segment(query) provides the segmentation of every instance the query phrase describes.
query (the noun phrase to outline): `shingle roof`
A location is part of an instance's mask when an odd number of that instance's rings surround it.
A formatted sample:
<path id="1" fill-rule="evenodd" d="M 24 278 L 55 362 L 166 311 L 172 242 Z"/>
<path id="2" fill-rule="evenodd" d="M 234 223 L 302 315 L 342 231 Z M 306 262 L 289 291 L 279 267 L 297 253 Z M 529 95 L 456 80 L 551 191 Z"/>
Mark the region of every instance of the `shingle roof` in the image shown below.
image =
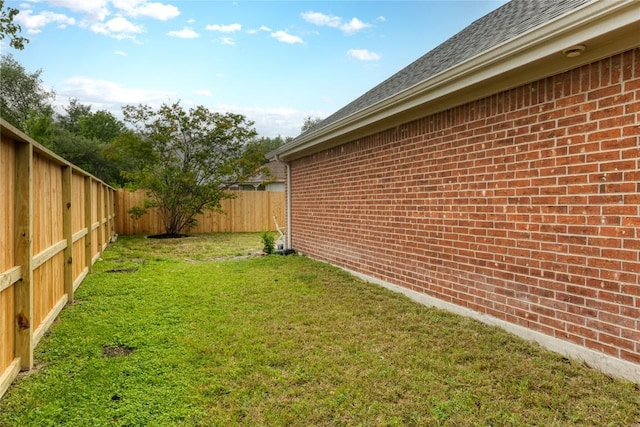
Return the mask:
<path id="1" fill-rule="evenodd" d="M 285 182 L 286 172 L 284 164 L 277 162 L 272 161 L 268 163 L 261 166 L 258 170 L 255 176 L 252 177 L 245 181 L 247 183 L 266 183 Z"/>
<path id="2" fill-rule="evenodd" d="M 328 117 L 313 128 L 303 134 L 320 129 L 401 92 L 440 73 L 523 33 L 593 0 L 514 0 L 477 20 L 461 31 L 423 56 L 344 107 Z"/>

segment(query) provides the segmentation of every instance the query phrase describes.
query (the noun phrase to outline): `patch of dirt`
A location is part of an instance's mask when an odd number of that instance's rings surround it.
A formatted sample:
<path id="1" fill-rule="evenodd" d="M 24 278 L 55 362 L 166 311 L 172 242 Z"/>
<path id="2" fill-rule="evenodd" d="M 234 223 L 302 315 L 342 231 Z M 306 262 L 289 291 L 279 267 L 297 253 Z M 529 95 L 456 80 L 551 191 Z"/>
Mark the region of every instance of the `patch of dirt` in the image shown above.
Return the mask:
<path id="1" fill-rule="evenodd" d="M 150 235 L 146 238 L 153 239 L 170 239 L 183 238 L 190 237 L 189 235 L 185 234 L 169 234 L 166 233 L 164 234 Z"/>
<path id="2" fill-rule="evenodd" d="M 134 348 L 124 345 L 118 345 L 114 346 L 104 346 L 102 350 L 102 355 L 105 357 L 111 357 L 128 356 L 133 352 Z"/>
<path id="3" fill-rule="evenodd" d="M 126 268 L 124 269 L 113 269 L 105 271 L 107 273 L 134 273 L 138 271 L 138 268 Z"/>
<path id="4" fill-rule="evenodd" d="M 131 262 L 137 264 L 144 264 L 144 259 L 140 258 L 130 258 L 132 259 L 124 258 L 117 258 L 119 259 L 115 259 L 109 260 L 116 263 L 122 263 Z"/>
<path id="5" fill-rule="evenodd" d="M 33 366 L 30 370 L 26 371 L 21 371 L 17 373 L 16 379 L 24 378 L 37 373 L 41 371 L 46 366 L 43 362 L 37 361 L 35 361 Z"/>

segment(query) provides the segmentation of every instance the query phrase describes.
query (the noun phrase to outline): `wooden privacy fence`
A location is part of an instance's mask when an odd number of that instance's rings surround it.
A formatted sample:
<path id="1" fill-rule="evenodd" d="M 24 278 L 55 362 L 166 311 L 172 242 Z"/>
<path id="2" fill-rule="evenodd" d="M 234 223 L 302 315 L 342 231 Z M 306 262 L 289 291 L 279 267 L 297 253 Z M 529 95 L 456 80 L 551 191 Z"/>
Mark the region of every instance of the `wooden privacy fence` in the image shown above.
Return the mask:
<path id="1" fill-rule="evenodd" d="M 222 200 L 223 213 L 207 211 L 197 217 L 197 226 L 188 231 L 192 233 L 237 232 L 255 232 L 275 230 L 273 215 L 277 218 L 281 226 L 284 226 L 285 202 L 285 192 L 258 191 L 234 191 L 235 198 Z M 123 235 L 146 234 L 158 234 L 166 232 L 158 208 L 151 208 L 148 213 L 137 219 L 132 219 L 127 210 L 135 206 L 142 206 L 145 195 L 145 190 L 130 191 L 120 189 L 116 191 L 115 205 L 116 213 L 116 231 Z"/>
<path id="2" fill-rule="evenodd" d="M 20 371 L 33 368 L 33 350 L 65 304 L 73 300 L 73 294 L 107 245 L 115 231 L 114 190 L 102 182 L 44 148 L 0 118 L 0 363 L 0 398 Z"/>

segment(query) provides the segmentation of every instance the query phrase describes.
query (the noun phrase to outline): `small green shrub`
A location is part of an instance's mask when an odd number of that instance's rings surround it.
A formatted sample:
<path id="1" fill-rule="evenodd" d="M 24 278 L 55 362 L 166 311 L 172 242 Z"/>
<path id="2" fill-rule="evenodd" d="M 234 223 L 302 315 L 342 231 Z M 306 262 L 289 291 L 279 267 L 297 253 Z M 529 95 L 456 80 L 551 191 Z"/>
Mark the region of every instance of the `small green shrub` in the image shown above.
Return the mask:
<path id="1" fill-rule="evenodd" d="M 263 252 L 268 255 L 273 254 L 275 250 L 275 239 L 272 233 L 264 232 L 262 234 L 261 232 L 261 237 L 263 245 Z"/>

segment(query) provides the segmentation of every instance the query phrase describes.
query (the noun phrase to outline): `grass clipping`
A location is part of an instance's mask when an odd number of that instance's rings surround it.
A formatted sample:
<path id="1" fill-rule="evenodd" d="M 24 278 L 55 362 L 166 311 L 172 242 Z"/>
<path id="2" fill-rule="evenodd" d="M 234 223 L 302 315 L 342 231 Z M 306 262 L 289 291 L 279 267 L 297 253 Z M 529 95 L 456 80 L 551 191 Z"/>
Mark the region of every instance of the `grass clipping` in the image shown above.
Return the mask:
<path id="1" fill-rule="evenodd" d="M 110 247 L 76 294 L 84 303 L 67 307 L 35 352 L 41 371 L 19 379 L 0 402 L 0 425 L 143 425 L 208 426 L 251 425 L 265 426 L 408 425 L 496 426 L 505 425 L 636 425 L 640 420 L 640 390 L 631 383 L 618 381 L 486 325 L 414 303 L 404 297 L 363 282 L 335 268 L 301 257 L 254 257 L 261 247 L 260 234 L 214 234 L 181 239 L 177 242 L 126 236 Z M 107 274 L 109 270 L 138 269 L 130 274 Z"/>

